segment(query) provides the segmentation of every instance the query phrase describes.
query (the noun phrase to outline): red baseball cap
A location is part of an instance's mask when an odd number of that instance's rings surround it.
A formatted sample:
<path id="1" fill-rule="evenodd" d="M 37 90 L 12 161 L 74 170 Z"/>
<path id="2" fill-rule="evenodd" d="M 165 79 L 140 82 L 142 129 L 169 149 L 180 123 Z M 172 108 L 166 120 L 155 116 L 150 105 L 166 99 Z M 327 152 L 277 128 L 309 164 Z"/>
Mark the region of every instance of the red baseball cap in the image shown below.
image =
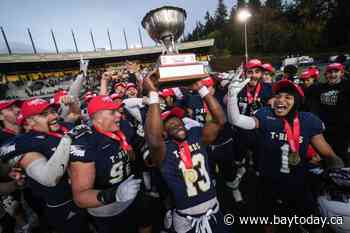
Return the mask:
<path id="1" fill-rule="evenodd" d="M 212 87 L 214 84 L 214 80 L 210 77 L 203 79 L 201 81 L 202 84 L 208 87 Z"/>
<path id="2" fill-rule="evenodd" d="M 274 69 L 272 65 L 268 63 L 266 63 L 262 65 L 262 68 L 267 71 L 272 73 L 273 71 L 274 73 Z"/>
<path id="3" fill-rule="evenodd" d="M 301 87 L 289 80 L 285 79 L 286 80 L 282 80 L 275 83 L 272 88 L 273 92 L 276 93 L 281 89 L 287 87 L 291 88 L 292 89 L 298 93 L 302 98 L 304 97 L 304 93 Z"/>
<path id="4" fill-rule="evenodd" d="M 6 109 L 7 108 L 13 105 L 14 104 L 18 103 L 20 101 L 16 100 L 1 100 L 0 103 L 0 110 Z"/>
<path id="5" fill-rule="evenodd" d="M 301 81 L 302 80 L 306 80 L 310 78 L 314 78 L 318 80 L 319 78 L 319 71 L 315 68 L 308 68 L 308 69 L 303 71 L 300 76 Z"/>
<path id="6" fill-rule="evenodd" d="M 116 110 L 120 108 L 123 104 L 124 103 L 114 103 L 111 97 L 109 96 L 94 96 L 90 101 L 87 108 L 88 112 L 88 113 L 90 117 L 97 112 L 103 110 Z"/>
<path id="7" fill-rule="evenodd" d="M 126 89 L 133 88 L 137 89 L 137 86 L 133 83 L 127 83 L 126 88 Z"/>
<path id="8" fill-rule="evenodd" d="M 94 96 L 97 96 L 97 94 L 90 91 L 89 91 L 85 93 L 83 97 L 84 102 L 88 103 Z"/>
<path id="9" fill-rule="evenodd" d="M 340 71 L 338 70 L 344 71 L 344 66 L 340 63 L 333 63 L 329 64 L 326 68 L 326 72 L 325 70 L 326 73 L 332 70 L 336 70 Z"/>
<path id="10" fill-rule="evenodd" d="M 256 59 L 252 59 L 247 62 L 249 63 L 246 63 L 245 68 L 248 69 L 257 68 L 255 67 L 259 68 L 264 69 L 262 65 L 262 62 L 260 60 Z"/>
<path id="11" fill-rule="evenodd" d="M 163 112 L 162 114 L 161 112 L 161 119 L 164 121 L 169 118 L 173 116 L 174 116 L 181 119 L 185 116 L 185 110 L 181 109 L 183 108 L 177 107 L 173 107 L 171 110 Z"/>
<path id="12" fill-rule="evenodd" d="M 170 88 L 165 88 L 167 89 L 163 89 L 160 93 L 161 96 L 163 97 L 174 96 L 175 95 L 174 91 Z"/>
<path id="13" fill-rule="evenodd" d="M 65 90 L 59 90 L 61 91 L 57 91 L 54 95 L 52 99 L 50 101 L 51 105 L 52 104 L 60 105 L 60 101 L 61 97 L 68 95 L 68 92 Z"/>
<path id="14" fill-rule="evenodd" d="M 114 100 L 120 98 L 118 99 L 123 99 L 123 95 L 121 94 L 113 93 L 115 94 L 110 95 L 111 99 Z"/>
<path id="15" fill-rule="evenodd" d="M 21 113 L 24 119 L 25 119 L 31 116 L 40 114 L 45 110 L 50 107 L 54 106 L 54 104 L 51 104 L 47 101 L 43 99 L 35 98 L 28 100 L 24 101 L 24 102 L 21 107 Z"/>
<path id="16" fill-rule="evenodd" d="M 114 86 L 114 88 L 118 88 L 116 87 L 121 86 L 124 88 L 128 87 L 127 86 L 124 82 L 118 82 L 120 83 L 116 83 Z"/>

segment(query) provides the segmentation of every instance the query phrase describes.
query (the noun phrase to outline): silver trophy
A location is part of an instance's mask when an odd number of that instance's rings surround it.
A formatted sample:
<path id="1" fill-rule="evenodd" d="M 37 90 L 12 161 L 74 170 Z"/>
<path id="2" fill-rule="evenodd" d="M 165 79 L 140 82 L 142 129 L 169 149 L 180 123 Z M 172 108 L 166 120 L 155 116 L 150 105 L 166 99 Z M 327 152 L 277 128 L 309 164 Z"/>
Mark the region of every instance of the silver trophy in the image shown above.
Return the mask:
<path id="1" fill-rule="evenodd" d="M 160 83 L 176 82 L 180 82 L 192 80 L 194 81 L 209 76 L 205 73 L 203 64 L 197 62 L 195 54 L 190 53 L 184 54 L 179 54 L 175 44 L 178 39 L 180 38 L 184 31 L 185 25 L 185 21 L 187 16 L 185 10 L 181 8 L 170 6 L 166 6 L 152 10 L 146 14 L 142 21 L 142 25 L 152 39 L 157 43 L 163 45 L 162 54 L 159 59 L 158 65 L 159 65 L 159 78 Z"/>

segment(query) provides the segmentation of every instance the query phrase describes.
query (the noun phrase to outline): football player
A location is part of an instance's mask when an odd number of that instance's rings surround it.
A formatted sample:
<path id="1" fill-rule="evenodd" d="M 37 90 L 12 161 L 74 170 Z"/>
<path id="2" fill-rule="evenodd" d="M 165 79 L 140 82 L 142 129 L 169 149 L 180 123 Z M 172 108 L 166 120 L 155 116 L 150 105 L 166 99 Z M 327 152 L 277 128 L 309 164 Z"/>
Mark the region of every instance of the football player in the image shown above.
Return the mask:
<path id="1" fill-rule="evenodd" d="M 213 120 L 202 127 L 193 127 L 186 131 L 183 121 L 178 116 L 171 114 L 164 118 L 163 124 L 162 124 L 157 83 L 155 73 L 152 73 L 144 79 L 144 90 L 148 90 L 149 100 L 149 107 L 146 118 L 145 129 L 146 137 L 154 163 L 158 165 L 164 179 L 172 193 L 175 201 L 176 208 L 173 214 L 173 224 L 176 232 L 182 233 L 189 232 L 229 232 L 224 223 L 216 195 L 215 188 L 210 178 L 206 145 L 211 144 L 213 142 L 225 123 L 225 116 L 223 111 L 216 99 L 210 94 L 208 89 L 199 82 L 193 84 L 192 90 L 198 92 L 200 97 L 205 101 L 212 115 Z M 163 134 L 166 134 L 167 141 L 164 141 Z"/>
<path id="2" fill-rule="evenodd" d="M 274 108 L 267 107 L 261 109 L 252 117 L 245 116 L 239 113 L 237 102 L 237 96 L 240 91 L 250 80 L 242 81 L 235 79 L 229 87 L 228 112 L 228 118 L 231 123 L 239 127 L 249 130 L 258 129 L 260 135 L 259 140 L 261 140 L 258 152 L 260 177 L 260 184 L 261 186 L 259 195 L 260 211 L 262 216 L 271 216 L 275 213 L 277 206 L 282 205 L 288 207 L 288 214 L 300 216 L 308 216 L 314 213 L 315 208 L 315 203 L 312 199 L 309 192 L 305 177 L 307 168 L 307 159 L 306 157 L 308 145 L 311 144 L 314 148 L 324 159 L 328 168 L 343 167 L 343 162 L 334 152 L 322 135 L 324 129 L 322 121 L 317 117 L 311 113 L 299 111 L 304 95 L 301 88 L 289 80 L 283 80 L 276 83 L 273 88 L 275 96 Z M 268 224 L 265 228 L 266 233 L 270 231 L 272 226 Z"/>
<path id="3" fill-rule="evenodd" d="M 120 123 L 122 117 L 118 110 L 123 104 L 121 103 L 117 104 L 108 96 L 97 96 L 92 98 L 88 105 L 88 113 L 92 122 L 92 128 L 93 134 L 82 138 L 73 144 L 71 150 L 71 160 L 70 167 L 73 193 L 76 204 L 82 208 L 86 208 L 96 224 L 99 233 L 111 233 L 116 231 L 125 232 L 135 232 L 137 228 L 138 231 L 144 233 L 152 231 L 151 223 L 152 219 L 152 213 L 150 207 L 150 200 L 140 190 L 141 184 L 141 180 L 135 178 L 135 174 L 132 167 L 135 156 L 133 147 L 129 144 L 130 140 L 129 136 L 131 132 L 122 131 Z"/>

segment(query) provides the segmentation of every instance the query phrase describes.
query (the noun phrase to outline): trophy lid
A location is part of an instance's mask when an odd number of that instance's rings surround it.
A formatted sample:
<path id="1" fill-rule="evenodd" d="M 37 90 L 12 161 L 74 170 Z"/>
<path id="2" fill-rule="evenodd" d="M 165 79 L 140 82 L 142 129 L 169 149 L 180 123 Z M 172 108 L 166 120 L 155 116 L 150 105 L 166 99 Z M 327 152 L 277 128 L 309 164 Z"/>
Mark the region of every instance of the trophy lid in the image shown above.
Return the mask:
<path id="1" fill-rule="evenodd" d="M 173 36 L 175 42 L 183 34 L 185 25 L 184 23 L 187 16 L 185 10 L 181 8 L 177 7 L 169 6 L 163 6 L 163 7 L 152 10 L 146 14 L 142 21 L 143 28 L 147 31 L 150 36 L 155 42 L 160 43 L 164 38 L 169 36 Z"/>

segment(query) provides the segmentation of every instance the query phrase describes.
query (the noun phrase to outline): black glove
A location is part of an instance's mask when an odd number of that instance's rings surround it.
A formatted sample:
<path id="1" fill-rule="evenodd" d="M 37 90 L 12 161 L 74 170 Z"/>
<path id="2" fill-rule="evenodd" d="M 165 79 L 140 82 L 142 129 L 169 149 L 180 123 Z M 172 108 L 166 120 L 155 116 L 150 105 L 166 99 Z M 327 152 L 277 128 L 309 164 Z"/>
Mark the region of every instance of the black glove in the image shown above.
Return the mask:
<path id="1" fill-rule="evenodd" d="M 86 125 L 78 125 L 66 133 L 66 135 L 70 137 L 73 140 L 75 140 L 85 135 L 89 135 L 92 134 L 92 131 L 90 127 Z"/>
<path id="2" fill-rule="evenodd" d="M 325 165 L 326 170 L 339 168 L 343 168 L 344 167 L 344 163 L 340 157 L 338 156 L 334 156 L 325 158 L 324 157 Z"/>

